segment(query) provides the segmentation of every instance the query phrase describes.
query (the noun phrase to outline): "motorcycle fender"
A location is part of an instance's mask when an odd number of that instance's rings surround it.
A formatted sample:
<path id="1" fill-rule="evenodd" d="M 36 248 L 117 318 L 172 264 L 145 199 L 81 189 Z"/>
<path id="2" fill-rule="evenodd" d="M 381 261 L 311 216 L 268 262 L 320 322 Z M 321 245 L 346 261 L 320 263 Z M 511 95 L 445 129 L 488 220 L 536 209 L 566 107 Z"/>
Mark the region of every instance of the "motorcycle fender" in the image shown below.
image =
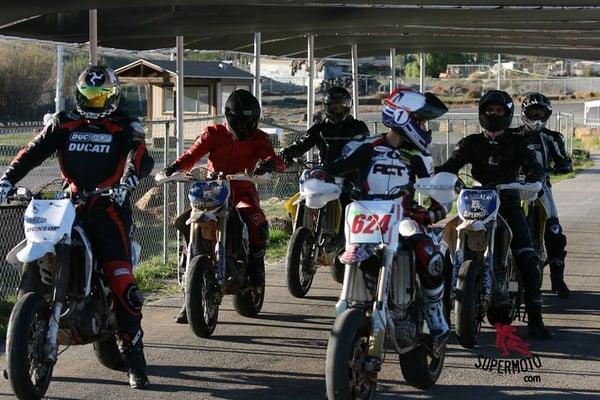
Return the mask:
<path id="1" fill-rule="evenodd" d="M 6 260 L 10 265 L 13 268 L 18 271 L 22 271 L 23 265 L 23 264 L 17 257 L 17 253 L 18 253 L 26 247 L 27 243 L 27 239 L 24 239 L 13 248 L 9 252 L 6 256 Z"/>
<path id="2" fill-rule="evenodd" d="M 34 261 L 40 258 L 48 253 L 56 254 L 55 248 L 55 244 L 47 242 L 28 242 L 25 247 L 16 254 L 16 258 L 22 263 L 26 263 Z"/>
<path id="3" fill-rule="evenodd" d="M 300 195 L 300 193 L 296 193 L 290 198 L 285 202 L 284 207 L 288 212 L 291 218 L 294 219 L 296 215 L 297 206 L 302 199 Z"/>

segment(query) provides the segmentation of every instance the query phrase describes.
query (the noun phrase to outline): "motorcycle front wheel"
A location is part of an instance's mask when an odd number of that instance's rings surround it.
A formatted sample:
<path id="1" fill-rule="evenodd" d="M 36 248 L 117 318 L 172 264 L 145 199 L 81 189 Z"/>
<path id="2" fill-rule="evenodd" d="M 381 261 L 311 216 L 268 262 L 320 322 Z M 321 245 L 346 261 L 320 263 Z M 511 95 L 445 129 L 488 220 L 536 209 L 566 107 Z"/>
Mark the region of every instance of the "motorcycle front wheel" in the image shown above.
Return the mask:
<path id="1" fill-rule="evenodd" d="M 301 298 L 307 294 L 312 284 L 314 276 L 316 271 L 316 267 L 313 263 L 313 252 L 319 250 L 315 248 L 314 240 L 315 241 L 313 233 L 307 227 L 300 227 L 293 232 L 288 247 L 286 268 L 287 282 L 289 291 L 294 297 Z"/>
<path id="2" fill-rule="evenodd" d="M 467 260 L 461 266 L 458 278 L 455 308 L 456 314 L 456 333 L 459 343 L 466 348 L 473 348 L 477 343 L 478 336 L 481 328 L 481 317 L 480 313 L 481 305 L 481 275 L 482 269 L 479 263 L 473 260 Z"/>
<path id="3" fill-rule="evenodd" d="M 18 399 L 41 399 L 48 389 L 52 375 L 54 364 L 46 361 L 45 345 L 51 313 L 49 305 L 42 296 L 34 292 L 30 292 L 23 295 L 16 303 L 10 317 L 7 334 L 7 370 L 11 386 Z"/>
<path id="4" fill-rule="evenodd" d="M 328 400 L 344 400 L 351 399 L 370 400 L 374 398 L 376 391 L 376 376 L 372 376 L 367 370 L 369 340 L 371 328 L 370 320 L 363 311 L 356 309 L 348 309 L 336 319 L 329 337 L 326 358 L 326 388 Z"/>
<path id="5" fill-rule="evenodd" d="M 215 329 L 217 324 L 220 301 L 220 296 L 213 268 L 211 268 L 211 262 L 206 256 L 196 256 L 191 260 L 186 277 L 186 285 L 185 296 L 187 317 L 189 325 L 196 336 L 204 338 L 211 336 Z"/>

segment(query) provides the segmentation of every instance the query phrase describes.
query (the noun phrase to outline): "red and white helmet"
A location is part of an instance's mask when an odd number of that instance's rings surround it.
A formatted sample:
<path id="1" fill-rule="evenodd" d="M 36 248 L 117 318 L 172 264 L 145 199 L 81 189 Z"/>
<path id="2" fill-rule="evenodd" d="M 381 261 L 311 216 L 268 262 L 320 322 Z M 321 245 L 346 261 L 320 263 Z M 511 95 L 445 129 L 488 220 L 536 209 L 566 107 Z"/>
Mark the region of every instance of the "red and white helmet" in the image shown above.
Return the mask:
<path id="1" fill-rule="evenodd" d="M 393 91 L 388 98 L 384 99 L 382 114 L 382 121 L 385 126 L 389 127 L 411 143 L 418 149 L 422 151 L 426 150 L 431 141 L 431 132 L 421 128 L 420 122 L 437 118 L 446 113 L 448 110 L 441 100 L 431 93 L 427 93 L 423 94 L 414 90 L 406 88 L 400 88 Z"/>

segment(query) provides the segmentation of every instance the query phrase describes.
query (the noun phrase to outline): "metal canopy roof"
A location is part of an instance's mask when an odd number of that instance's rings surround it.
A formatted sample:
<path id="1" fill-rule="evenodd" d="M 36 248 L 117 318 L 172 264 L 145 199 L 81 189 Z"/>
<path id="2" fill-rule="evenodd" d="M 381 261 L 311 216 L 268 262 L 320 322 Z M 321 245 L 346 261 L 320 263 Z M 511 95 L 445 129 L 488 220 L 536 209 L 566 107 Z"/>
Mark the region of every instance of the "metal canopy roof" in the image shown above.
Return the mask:
<path id="1" fill-rule="evenodd" d="M 534 55 L 590 59 L 600 59 L 600 4 L 597 0 L 545 1 L 488 0 L 446 1 L 435 0 L 415 1 L 399 4 L 395 1 L 343 1 L 207 0 L 164 0 L 44 1 L 28 1 L 4 0 L 0 6 L 0 34 L 56 41 L 82 43 L 88 40 L 88 8 L 98 8 L 98 37 L 100 46 L 131 49 L 148 49 L 173 47 L 175 35 L 184 35 L 187 49 L 252 51 L 254 32 L 262 32 L 262 55 L 306 57 L 306 34 L 315 34 L 315 53 L 317 57 L 348 57 L 351 44 L 358 44 L 359 56 L 386 54 L 388 49 L 394 48 L 399 52 L 479 52 Z"/>

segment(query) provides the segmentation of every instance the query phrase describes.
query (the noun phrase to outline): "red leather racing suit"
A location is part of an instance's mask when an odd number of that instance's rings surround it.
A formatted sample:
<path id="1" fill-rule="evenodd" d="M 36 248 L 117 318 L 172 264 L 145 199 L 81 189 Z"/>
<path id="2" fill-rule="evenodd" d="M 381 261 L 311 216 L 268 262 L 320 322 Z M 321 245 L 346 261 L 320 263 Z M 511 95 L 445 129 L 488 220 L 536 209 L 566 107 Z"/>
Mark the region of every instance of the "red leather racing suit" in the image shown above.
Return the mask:
<path id="1" fill-rule="evenodd" d="M 208 153 L 207 167 L 211 172 L 229 174 L 241 173 L 247 170 L 252 173 L 258 160 L 272 160 L 275 165 L 275 171 L 282 172 L 285 168 L 283 160 L 276 156 L 266 133 L 258 130 L 246 140 L 237 140 L 224 125 L 217 124 L 206 128 L 191 147 L 174 162 L 173 166 L 180 170 L 189 170 Z M 240 211 L 241 216 L 248 227 L 251 253 L 264 252 L 268 236 L 268 223 L 260 205 L 258 193 L 255 184 L 251 182 L 232 181 L 231 185 L 233 205 Z"/>
<path id="2" fill-rule="evenodd" d="M 2 177 L 14 185 L 30 171 L 52 155 L 57 154 L 61 172 L 72 192 L 91 191 L 97 188 L 107 188 L 120 184 L 127 184 L 132 188 L 152 170 L 154 163 L 146 148 L 143 129 L 137 119 L 131 119 L 119 111 L 99 120 L 89 120 L 76 113 L 62 113 L 54 114 L 52 121 L 26 146 L 19 152 Z M 80 223 L 88 234 L 96 258 L 102 267 L 113 293 L 118 299 L 116 309 L 119 328 L 124 334 L 135 334 L 140 325 L 142 300 L 135 284 L 132 272 L 129 235 L 132 223 L 130 204 L 120 207 L 106 197 L 92 199 L 78 214 Z"/>

